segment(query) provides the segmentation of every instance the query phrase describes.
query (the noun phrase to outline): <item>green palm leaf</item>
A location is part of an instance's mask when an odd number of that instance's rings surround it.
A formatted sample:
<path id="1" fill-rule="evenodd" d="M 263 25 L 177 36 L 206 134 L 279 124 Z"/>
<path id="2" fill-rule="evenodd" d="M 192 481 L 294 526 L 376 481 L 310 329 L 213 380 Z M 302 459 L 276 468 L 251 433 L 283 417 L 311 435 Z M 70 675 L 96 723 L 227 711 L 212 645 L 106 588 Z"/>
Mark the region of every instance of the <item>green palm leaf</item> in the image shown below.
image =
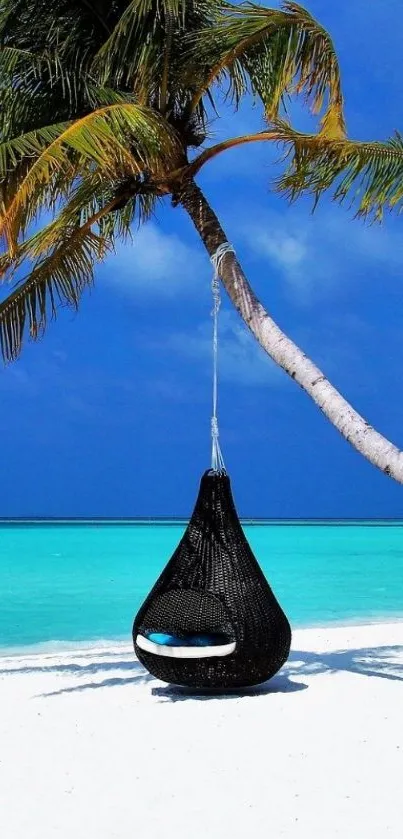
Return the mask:
<path id="1" fill-rule="evenodd" d="M 26 261 L 29 265 L 28 273 L 17 285 L 15 289 L 0 305 L 0 342 L 4 359 L 9 362 L 19 356 L 25 332 L 37 339 L 43 332 L 49 317 L 55 318 L 59 306 L 70 305 L 77 308 L 81 294 L 86 286 L 92 285 L 94 268 L 113 248 L 117 239 L 121 240 L 130 235 L 134 223 L 141 224 L 147 221 L 154 209 L 157 197 L 146 192 L 141 194 L 144 184 L 139 180 L 137 194 L 132 194 L 136 184 L 114 184 L 112 188 L 99 173 L 92 173 L 77 185 L 69 201 L 48 225 L 20 243 L 14 252 L 8 252 L 0 256 L 0 277 L 9 283 Z"/>
<path id="2" fill-rule="evenodd" d="M 54 319 L 60 306 L 72 306 L 77 309 L 83 290 L 93 284 L 95 265 L 103 261 L 105 257 L 114 247 L 115 239 L 130 235 L 133 222 L 144 223 L 153 211 L 157 199 L 151 195 L 139 195 L 130 197 L 123 207 L 116 209 L 117 199 L 113 199 L 100 207 L 100 193 L 93 184 L 88 184 L 79 186 L 74 197 L 53 222 L 20 245 L 14 258 L 7 254 L 0 257 L 0 273 L 9 281 L 26 259 L 36 259 L 34 266 L 24 278 L 19 281 L 15 289 L 0 305 L 0 343 L 4 361 L 14 361 L 20 353 L 25 333 L 35 340 L 42 335 L 50 318 Z M 98 210 L 90 216 L 90 207 L 93 211 L 98 205 Z"/>
<path id="3" fill-rule="evenodd" d="M 98 235 L 91 230 L 91 225 L 87 223 L 69 236 L 45 258 L 39 261 L 30 274 L 21 281 L 7 299 L 0 304 L 0 342 L 4 361 L 11 361 L 19 356 L 25 331 L 35 340 L 43 333 L 49 316 L 55 318 L 58 305 L 69 305 L 77 308 L 82 293 L 85 287 L 93 283 L 94 264 L 102 260 L 111 247 L 111 243 L 106 237 Z"/>
<path id="4" fill-rule="evenodd" d="M 399 132 L 385 143 L 375 142 L 358 142 L 347 140 L 329 140 L 323 135 L 305 135 L 294 131 L 283 122 L 279 127 L 279 132 L 288 146 L 289 168 L 277 181 L 277 189 L 293 200 L 306 191 L 312 193 L 316 203 L 324 192 L 333 189 L 333 199 L 342 202 L 350 197 L 351 205 L 355 205 L 359 216 L 381 219 L 385 209 L 403 211 L 403 139 Z"/>
<path id="5" fill-rule="evenodd" d="M 0 230 L 5 236 L 11 251 L 15 248 L 19 233 L 24 230 L 43 206 L 53 208 L 60 199 L 66 196 L 77 178 L 85 172 L 88 166 L 97 168 L 107 182 L 118 180 L 124 175 L 137 175 L 146 169 L 159 173 L 175 158 L 177 140 L 173 130 L 154 112 L 131 103 L 120 103 L 107 106 L 65 126 L 41 128 L 34 136 L 19 138 L 6 144 L 0 157 L 7 167 L 8 160 L 25 159 L 27 155 L 34 155 L 33 161 L 25 175 L 18 181 L 14 194 L 10 197 L 0 216 Z"/>
<path id="6" fill-rule="evenodd" d="M 319 113 L 324 105 L 337 117 L 340 133 L 344 132 L 342 112 L 342 97 L 338 61 L 331 39 L 325 30 L 301 7 L 295 3 L 287 2 L 281 10 L 269 9 L 250 3 L 233 6 L 226 4 L 219 20 L 203 32 L 189 38 L 189 76 L 198 74 L 199 88 L 193 99 L 193 107 L 196 107 L 204 93 L 214 84 L 228 78 L 231 92 L 236 104 L 249 87 L 262 98 L 267 117 L 271 119 L 277 116 L 280 105 L 285 95 L 293 92 L 302 93 L 311 104 L 315 113 Z"/>
<path id="7" fill-rule="evenodd" d="M 27 327 L 32 338 L 36 338 L 43 332 L 50 312 L 54 318 L 57 302 L 72 305 L 77 308 L 80 297 L 84 287 L 92 283 L 94 262 L 102 259 L 107 248 L 105 240 L 88 230 L 87 232 L 71 240 L 40 264 L 16 289 L 0 306 L 0 341 L 4 361 L 14 360 L 20 353 L 24 332 Z"/>
<path id="8" fill-rule="evenodd" d="M 187 3 L 186 0 L 161 0 L 157 3 L 153 0 L 132 0 L 125 9 L 108 40 L 102 46 L 95 58 L 94 67 L 103 80 L 113 80 L 116 85 L 136 79 L 136 89 L 141 90 L 154 76 L 165 72 L 167 82 L 167 72 L 172 44 L 172 35 L 176 23 L 184 24 Z"/>
<path id="9" fill-rule="evenodd" d="M 147 192 L 143 193 L 144 185 L 140 179 L 109 184 L 97 171 L 84 178 L 76 186 L 69 200 L 60 211 L 56 218 L 47 225 L 19 243 L 15 249 L 8 251 L 0 256 L 0 278 L 8 282 L 12 280 L 24 261 L 36 261 L 42 259 L 65 242 L 73 233 L 89 223 L 93 226 L 95 217 L 99 236 L 106 236 L 112 243 L 117 239 L 124 239 L 131 234 L 131 228 L 134 222 L 140 225 L 148 220 L 153 211 L 158 197 Z"/>

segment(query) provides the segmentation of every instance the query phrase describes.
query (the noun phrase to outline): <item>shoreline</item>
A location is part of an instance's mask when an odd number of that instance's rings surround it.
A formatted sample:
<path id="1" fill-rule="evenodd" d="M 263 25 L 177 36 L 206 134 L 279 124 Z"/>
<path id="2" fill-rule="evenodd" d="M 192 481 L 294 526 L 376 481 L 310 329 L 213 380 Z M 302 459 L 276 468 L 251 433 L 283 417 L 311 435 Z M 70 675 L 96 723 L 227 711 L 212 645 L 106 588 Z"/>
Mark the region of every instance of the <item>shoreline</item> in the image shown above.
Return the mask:
<path id="1" fill-rule="evenodd" d="M 0 646 L 0 658 L 57 655 L 67 655 L 81 652 L 91 654 L 113 650 L 134 650 L 130 635 L 121 637 L 97 638 L 91 638 L 79 640 L 49 640 L 16 646 Z M 343 620 L 315 623 L 291 625 L 293 637 L 296 633 L 312 631 L 318 632 L 342 629 L 396 625 L 403 624 L 403 611 L 401 614 L 386 616 L 377 616 L 372 619 L 367 617 L 353 619 L 347 618 Z"/>

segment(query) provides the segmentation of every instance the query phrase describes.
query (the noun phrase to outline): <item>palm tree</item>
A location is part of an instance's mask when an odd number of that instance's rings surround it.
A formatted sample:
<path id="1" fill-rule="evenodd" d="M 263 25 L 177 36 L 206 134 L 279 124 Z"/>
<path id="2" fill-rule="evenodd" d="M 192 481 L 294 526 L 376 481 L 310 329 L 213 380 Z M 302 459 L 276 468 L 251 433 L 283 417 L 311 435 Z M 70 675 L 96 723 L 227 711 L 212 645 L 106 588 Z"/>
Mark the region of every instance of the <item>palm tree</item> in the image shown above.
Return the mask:
<path id="1" fill-rule="evenodd" d="M 0 305 L 0 340 L 5 361 L 18 357 L 26 333 L 36 340 L 60 305 L 78 306 L 82 290 L 93 282 L 94 266 L 108 254 L 117 239 L 127 237 L 134 222 L 145 223 L 160 201 L 167 197 L 186 210 L 211 257 L 227 238 L 218 218 L 194 178 L 214 158 L 240 144 L 275 141 L 285 148 L 290 161 L 276 187 L 293 198 L 308 189 L 318 199 L 323 191 L 332 187 L 337 201 L 353 193 L 359 214 L 380 217 L 384 208 L 399 208 L 403 193 L 403 144 L 399 135 L 384 144 L 352 142 L 345 137 L 343 101 L 337 57 L 328 33 L 300 6 L 289 1 L 279 10 L 252 4 L 232 5 L 222 0 L 40 0 L 3 0 L 0 6 L 0 85 L 3 108 L 0 117 L 0 232 L 5 243 L 0 270 L 7 281 L 18 275 L 15 288 Z M 347 440 L 372 463 L 403 484 L 403 453 L 365 422 L 308 357 L 283 333 L 256 297 L 234 253 L 226 252 L 221 261 L 221 279 L 236 309 L 267 354 L 303 388 Z M 265 130 L 208 145 L 217 98 L 229 97 L 236 111 L 243 97 L 251 93 L 261 102 Z M 303 96 L 320 121 L 316 135 L 296 133 L 286 119 L 285 103 L 292 96 Z"/>

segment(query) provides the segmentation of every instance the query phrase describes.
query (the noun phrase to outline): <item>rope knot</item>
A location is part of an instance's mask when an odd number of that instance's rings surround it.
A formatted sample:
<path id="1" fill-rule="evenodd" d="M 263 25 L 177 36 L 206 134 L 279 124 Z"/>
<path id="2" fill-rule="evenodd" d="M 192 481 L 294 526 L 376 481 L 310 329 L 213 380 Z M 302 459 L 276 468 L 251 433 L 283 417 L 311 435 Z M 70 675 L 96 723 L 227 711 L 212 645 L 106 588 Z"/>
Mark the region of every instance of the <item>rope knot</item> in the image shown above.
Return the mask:
<path id="1" fill-rule="evenodd" d="M 215 252 L 211 257 L 211 262 L 214 268 L 214 279 L 219 279 L 220 275 L 221 268 L 222 262 L 225 256 L 229 253 L 235 253 L 233 246 L 228 242 L 226 241 L 219 246 Z"/>

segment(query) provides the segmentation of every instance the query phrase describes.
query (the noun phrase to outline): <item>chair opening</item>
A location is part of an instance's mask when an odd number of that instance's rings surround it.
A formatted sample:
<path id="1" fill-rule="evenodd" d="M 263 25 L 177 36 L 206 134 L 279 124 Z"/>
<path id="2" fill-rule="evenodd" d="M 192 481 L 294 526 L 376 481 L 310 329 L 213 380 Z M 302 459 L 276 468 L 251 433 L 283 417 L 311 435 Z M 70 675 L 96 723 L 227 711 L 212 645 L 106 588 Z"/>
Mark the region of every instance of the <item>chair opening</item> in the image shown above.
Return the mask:
<path id="1" fill-rule="evenodd" d="M 139 623 L 135 639 L 136 646 L 142 651 L 156 655 L 174 658 L 209 658 L 231 655 L 236 649 L 235 633 L 225 607 L 217 597 L 209 593 L 189 590 L 174 590 L 155 597 Z"/>

